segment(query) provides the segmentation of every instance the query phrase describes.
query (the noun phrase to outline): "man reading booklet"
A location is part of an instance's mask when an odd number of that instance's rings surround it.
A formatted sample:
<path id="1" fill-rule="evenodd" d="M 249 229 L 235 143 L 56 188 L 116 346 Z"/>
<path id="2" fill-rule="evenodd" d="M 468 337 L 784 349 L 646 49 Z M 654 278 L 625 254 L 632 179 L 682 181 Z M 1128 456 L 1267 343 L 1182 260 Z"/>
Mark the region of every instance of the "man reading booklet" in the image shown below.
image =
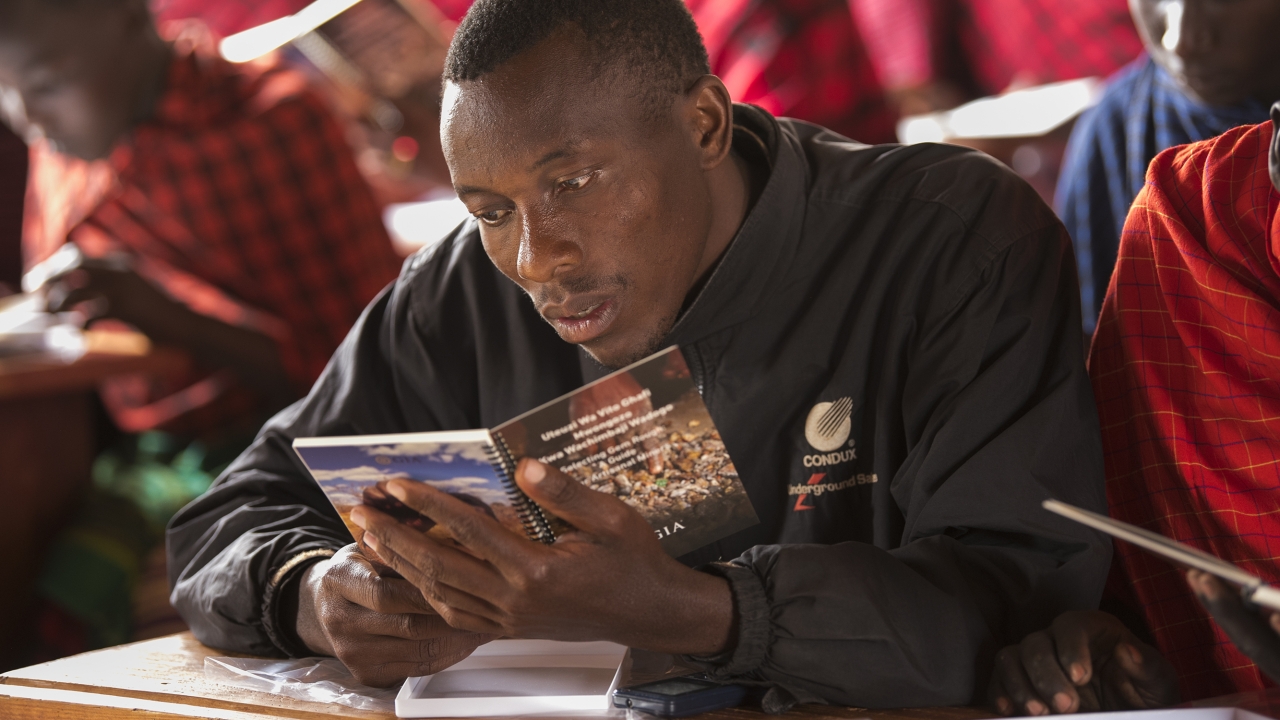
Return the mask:
<path id="1" fill-rule="evenodd" d="M 1028 185 L 986 156 L 946 145 L 866 147 L 819 128 L 732 103 L 721 81 L 710 74 L 697 30 L 680 0 L 479 0 L 459 26 L 447 62 L 441 136 L 456 190 L 474 215 L 437 246 L 410 259 L 398 281 L 369 307 L 307 399 L 278 415 L 209 493 L 178 515 L 168 533 L 174 602 L 203 643 L 256 654 L 335 654 L 366 682 L 387 684 L 447 667 L 493 636 L 606 641 L 689 656 L 716 678 L 766 685 L 768 709 L 797 700 L 876 706 L 963 704 L 985 683 L 995 649 L 1069 609 L 1095 607 L 1111 556 L 1104 536 L 1038 509 L 1050 495 L 1096 511 L 1104 509 L 1098 425 L 1080 348 L 1077 280 L 1063 227 Z M 550 545 L 531 541 L 468 504 L 421 483 L 389 480 L 386 493 L 445 528 L 463 547 L 446 545 L 364 504 L 350 511 L 367 544 L 399 575 L 379 574 L 290 447 L 296 438 L 491 428 L 672 344 L 679 347 L 760 521 L 676 560 L 664 552 L 651 525 L 622 499 L 592 490 L 531 457 L 519 462 L 514 481 L 534 502 L 573 527 Z"/>

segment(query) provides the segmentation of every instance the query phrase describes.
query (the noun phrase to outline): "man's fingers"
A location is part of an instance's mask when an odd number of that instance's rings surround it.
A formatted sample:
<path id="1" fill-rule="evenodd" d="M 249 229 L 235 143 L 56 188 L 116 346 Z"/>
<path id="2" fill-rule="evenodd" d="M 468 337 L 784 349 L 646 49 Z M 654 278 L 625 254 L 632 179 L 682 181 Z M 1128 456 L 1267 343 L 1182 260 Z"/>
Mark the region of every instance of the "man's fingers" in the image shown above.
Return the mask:
<path id="1" fill-rule="evenodd" d="M 1068 713 L 1077 711 L 1079 707 L 1079 697 L 1075 687 L 1060 664 L 1052 636 L 1046 632 L 1036 632 L 1026 637 L 1018 647 L 1024 672 L 1039 697 L 1047 700 L 1053 710 L 1058 713 Z"/>
<path id="2" fill-rule="evenodd" d="M 404 613 L 432 613 L 431 607 L 412 584 L 398 578 L 382 577 L 374 568 L 370 560 L 357 550 L 354 544 L 346 547 L 337 553 L 331 561 L 335 567 L 326 577 L 326 581 L 335 585 L 338 593 L 348 601 L 372 611 L 388 615 Z"/>
<path id="3" fill-rule="evenodd" d="M 517 483 L 533 500 L 553 514 L 581 530 L 594 535 L 615 535 L 630 509 L 621 501 L 601 493 L 591 490 L 555 468 L 530 458 L 526 458 L 520 462 L 517 471 Z"/>
<path id="4" fill-rule="evenodd" d="M 466 642 L 468 637 L 476 633 L 456 628 L 450 625 L 437 613 L 433 610 L 428 614 L 416 613 L 387 615 L 359 606 L 352 605 L 342 618 L 345 625 L 358 628 L 363 635 L 416 641 L 440 638 L 454 638 L 460 642 Z"/>
<path id="5" fill-rule="evenodd" d="M 470 655 L 481 644 L 488 641 L 489 637 L 470 634 L 466 640 L 461 642 L 442 642 L 435 640 L 378 639 L 371 641 L 357 641 L 343 648 L 338 656 L 348 667 L 359 682 L 374 687 L 388 687 L 401 682 L 408 677 L 434 674 L 456 664 Z"/>
<path id="6" fill-rule="evenodd" d="M 1252 659 L 1265 674 L 1274 680 L 1280 679 L 1280 638 L 1273 630 L 1270 624 L 1262 619 L 1255 611 L 1245 606 L 1239 594 L 1228 588 L 1212 575 L 1191 569 L 1187 574 L 1188 583 L 1201 602 L 1240 651 Z"/>
<path id="7" fill-rule="evenodd" d="M 1001 650 L 996 657 L 991 686 L 992 701 L 1001 713 L 1007 715 L 1045 715 L 1049 713 L 1048 705 L 1037 695 L 1024 670 L 1019 646 L 1010 646 Z"/>
<path id="8" fill-rule="evenodd" d="M 366 530 L 364 540 L 383 560 L 415 586 L 428 601 L 441 596 L 440 586 L 451 586 L 480 597 L 492 597 L 502 592 L 505 584 L 495 567 L 454 547 L 449 547 L 375 510 L 362 506 L 352 510 L 351 519 Z"/>
<path id="9" fill-rule="evenodd" d="M 1114 654 L 1115 666 L 1119 668 L 1123 678 L 1111 683 L 1128 706 L 1139 709 L 1165 707 L 1178 702 L 1177 676 L 1172 666 L 1155 648 L 1133 639 L 1118 643 Z"/>
<path id="10" fill-rule="evenodd" d="M 1093 624 L 1087 614 L 1067 612 L 1058 616 L 1050 626 L 1049 633 L 1052 637 L 1060 666 L 1072 683 L 1077 687 L 1086 685 L 1091 679 L 1093 674 L 1093 661 L 1092 646 L 1095 642 Z"/>
<path id="11" fill-rule="evenodd" d="M 415 586 L 405 579 L 376 576 L 367 584 L 366 598 L 367 602 L 359 602 L 362 606 L 379 613 L 388 615 L 399 614 L 433 614 L 433 610 Z"/>
<path id="12" fill-rule="evenodd" d="M 396 479 L 389 482 L 387 486 L 388 493 L 406 505 L 445 527 L 456 540 L 486 560 L 504 559 L 518 557 L 530 549 L 527 539 L 513 533 L 492 517 L 448 494 L 426 484 Z"/>
<path id="13" fill-rule="evenodd" d="M 46 311 L 55 313 L 68 311 L 82 303 L 92 301 L 105 305 L 105 297 L 100 291 L 91 287 L 73 287 L 66 284 L 60 283 L 48 287 L 46 294 Z M 108 308 L 102 307 L 100 313 Z"/>

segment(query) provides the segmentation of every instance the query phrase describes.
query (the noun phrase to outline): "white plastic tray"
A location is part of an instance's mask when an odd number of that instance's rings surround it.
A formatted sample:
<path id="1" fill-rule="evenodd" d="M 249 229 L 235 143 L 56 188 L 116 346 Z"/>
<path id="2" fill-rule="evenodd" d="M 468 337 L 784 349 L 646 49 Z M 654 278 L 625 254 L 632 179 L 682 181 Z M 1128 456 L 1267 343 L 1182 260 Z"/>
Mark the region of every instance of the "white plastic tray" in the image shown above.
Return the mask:
<path id="1" fill-rule="evenodd" d="M 607 642 L 571 643 L 540 640 L 498 640 L 482 646 L 469 658 L 435 675 L 407 678 L 395 701 L 397 716 L 403 718 L 502 716 L 603 711 L 611 709 L 611 697 L 619 682 L 627 652 L 627 647 Z"/>

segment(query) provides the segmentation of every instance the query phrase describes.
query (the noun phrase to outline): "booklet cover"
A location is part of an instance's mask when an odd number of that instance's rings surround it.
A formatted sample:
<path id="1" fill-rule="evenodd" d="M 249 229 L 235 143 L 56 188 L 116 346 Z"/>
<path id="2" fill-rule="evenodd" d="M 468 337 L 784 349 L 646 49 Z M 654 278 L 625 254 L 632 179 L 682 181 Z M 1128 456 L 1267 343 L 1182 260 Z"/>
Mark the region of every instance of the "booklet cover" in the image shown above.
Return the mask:
<path id="1" fill-rule="evenodd" d="M 384 492 L 388 480 L 406 478 L 432 484 L 535 540 L 551 543 L 568 526 L 532 502 L 513 482 L 518 461 L 530 456 L 561 470 L 591 489 L 618 497 L 647 518 L 668 554 L 678 557 L 759 522 L 732 462 L 696 388 L 679 348 L 672 347 L 516 418 L 492 430 L 295 439 L 294 448 L 358 541 L 363 532 L 348 519 L 356 504 L 368 504 L 442 540 L 449 536 L 444 530 Z"/>

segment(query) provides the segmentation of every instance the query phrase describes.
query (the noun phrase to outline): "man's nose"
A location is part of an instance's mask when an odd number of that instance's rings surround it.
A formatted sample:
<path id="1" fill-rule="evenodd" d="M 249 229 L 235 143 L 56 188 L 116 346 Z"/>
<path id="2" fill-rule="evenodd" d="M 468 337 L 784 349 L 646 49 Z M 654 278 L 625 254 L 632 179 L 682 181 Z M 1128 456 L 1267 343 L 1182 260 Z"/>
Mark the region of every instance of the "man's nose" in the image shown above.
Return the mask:
<path id="1" fill-rule="evenodd" d="M 1166 5 L 1167 30 L 1163 42 L 1165 48 L 1175 53 L 1185 61 L 1201 58 L 1213 51 L 1217 44 L 1218 35 L 1214 13 L 1206 8 L 1205 0 L 1175 0 Z"/>
<path id="2" fill-rule="evenodd" d="M 548 283 L 558 275 L 570 270 L 581 262 L 582 254 L 580 246 L 574 241 L 565 239 L 565 228 L 559 227 L 557 222 L 539 213 L 534 212 L 527 214 L 522 230 L 517 267 L 517 272 L 522 279 L 538 283 Z"/>

